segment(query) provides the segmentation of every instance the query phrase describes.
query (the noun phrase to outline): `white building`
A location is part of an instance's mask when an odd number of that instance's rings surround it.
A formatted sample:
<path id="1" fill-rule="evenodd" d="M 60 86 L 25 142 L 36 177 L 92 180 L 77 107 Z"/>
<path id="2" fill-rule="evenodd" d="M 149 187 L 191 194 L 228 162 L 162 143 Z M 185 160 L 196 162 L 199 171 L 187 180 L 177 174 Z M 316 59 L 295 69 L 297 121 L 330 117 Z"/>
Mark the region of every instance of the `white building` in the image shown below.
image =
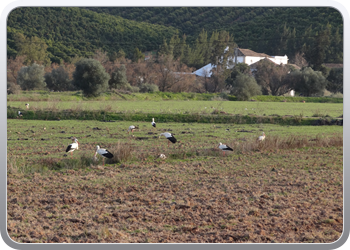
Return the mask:
<path id="1" fill-rule="evenodd" d="M 247 49 L 236 48 L 235 55 L 236 56 L 230 57 L 228 59 L 228 64 L 227 68 L 231 68 L 234 67 L 235 63 L 245 63 L 249 65 L 253 64 L 265 58 L 279 65 L 282 64 L 286 64 L 288 63 L 288 59 L 287 55 L 283 56 L 270 56 L 266 54 L 262 53 L 258 53 L 251 50 Z M 208 64 L 203 67 L 193 72 L 195 75 L 205 77 L 210 77 L 212 73 L 211 72 L 212 69 L 216 67 L 214 66 L 216 65 Z M 227 48 L 226 47 L 225 52 L 229 49 Z M 237 61 L 236 59 L 237 56 Z"/>

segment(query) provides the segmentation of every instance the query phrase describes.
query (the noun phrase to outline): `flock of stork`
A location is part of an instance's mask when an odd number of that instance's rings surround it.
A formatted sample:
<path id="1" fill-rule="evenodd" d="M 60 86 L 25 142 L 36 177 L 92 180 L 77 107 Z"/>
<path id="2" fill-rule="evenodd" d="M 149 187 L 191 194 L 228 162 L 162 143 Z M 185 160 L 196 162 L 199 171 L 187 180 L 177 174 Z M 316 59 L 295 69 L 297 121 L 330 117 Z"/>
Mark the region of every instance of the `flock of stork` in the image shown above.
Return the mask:
<path id="1" fill-rule="evenodd" d="M 103 166 L 104 164 L 104 158 L 113 158 L 113 154 L 106 149 L 100 148 L 99 144 L 96 147 L 96 151 L 94 155 L 94 160 L 97 160 L 97 154 L 101 155 L 103 160 Z M 78 139 L 74 137 L 72 138 L 73 142 L 73 143 L 67 146 L 66 152 L 71 152 L 71 156 L 74 150 L 78 149 L 79 145 Z M 168 148 L 170 142 L 175 143 L 177 142 L 177 140 L 172 133 L 166 132 L 159 134 L 159 138 L 164 135 L 168 141 Z M 230 147 L 220 142 L 219 145 L 219 149 L 223 150 L 223 155 L 225 155 L 225 151 L 232 151 L 234 150 Z M 131 125 L 129 127 L 127 131 L 128 133 L 132 132 L 136 129 L 138 129 L 138 127 Z M 257 141 L 263 141 L 265 138 L 265 134 L 266 133 L 262 132 L 262 135 L 258 137 Z M 155 128 L 156 124 L 153 117 L 151 125 Z M 164 158 L 164 154 L 161 154 L 160 158 Z"/>
<path id="2" fill-rule="evenodd" d="M 104 164 L 104 158 L 113 158 L 113 154 L 106 149 L 102 148 L 101 149 L 99 145 L 96 146 L 96 151 L 94 155 L 94 160 L 97 160 L 97 154 L 101 155 L 103 160 L 103 166 Z M 72 137 L 72 143 L 67 147 L 66 152 L 70 152 L 72 157 L 72 155 L 73 151 L 79 148 L 79 143 L 77 138 L 76 137 Z M 159 138 L 164 135 L 168 141 L 168 148 L 170 142 L 175 143 L 177 142 L 177 139 L 172 134 L 168 132 L 164 132 L 159 135 Z M 230 147 L 220 142 L 218 148 L 222 150 L 223 151 L 223 155 L 225 155 L 225 151 L 232 151 L 234 150 Z M 127 131 L 128 133 L 132 132 L 136 129 L 138 129 L 138 127 L 131 125 L 129 127 Z M 258 137 L 257 141 L 262 142 L 260 141 L 264 141 L 265 137 L 265 133 L 263 132 L 262 131 L 262 135 Z M 155 128 L 156 124 L 153 117 L 151 125 Z M 18 116 L 22 116 L 23 115 L 21 111 L 18 111 Z M 29 105 L 27 102 L 25 105 L 27 109 L 29 109 Z M 161 159 L 162 158 L 166 157 L 162 154 L 161 155 Z"/>

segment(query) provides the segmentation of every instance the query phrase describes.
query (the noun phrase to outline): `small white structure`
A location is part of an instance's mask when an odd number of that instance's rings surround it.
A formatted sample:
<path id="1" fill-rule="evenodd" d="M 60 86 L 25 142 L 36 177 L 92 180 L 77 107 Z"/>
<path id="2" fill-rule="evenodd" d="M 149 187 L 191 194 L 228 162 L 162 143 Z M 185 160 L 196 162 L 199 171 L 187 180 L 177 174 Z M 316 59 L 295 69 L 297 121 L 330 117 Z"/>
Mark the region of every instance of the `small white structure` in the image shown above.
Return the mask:
<path id="1" fill-rule="evenodd" d="M 248 65 L 251 65 L 256 63 L 257 62 L 266 58 L 267 59 L 278 65 L 283 64 L 288 64 L 288 59 L 287 55 L 281 56 L 270 56 L 266 54 L 262 53 L 258 53 L 248 49 L 235 48 L 234 54 L 233 58 L 232 56 L 228 57 L 227 68 L 233 68 L 236 63 L 244 63 Z M 212 72 L 211 72 L 214 67 L 215 69 L 215 65 L 211 64 L 208 64 L 193 72 L 193 74 L 203 77 L 211 77 Z M 229 49 L 228 46 L 225 50 L 226 53 Z"/>

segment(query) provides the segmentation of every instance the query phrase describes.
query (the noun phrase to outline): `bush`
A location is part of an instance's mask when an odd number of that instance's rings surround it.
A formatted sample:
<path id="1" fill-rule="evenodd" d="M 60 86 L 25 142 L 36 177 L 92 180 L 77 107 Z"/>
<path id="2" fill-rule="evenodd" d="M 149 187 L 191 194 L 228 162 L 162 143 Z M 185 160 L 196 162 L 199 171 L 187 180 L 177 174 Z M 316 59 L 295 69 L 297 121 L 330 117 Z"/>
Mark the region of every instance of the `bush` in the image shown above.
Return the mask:
<path id="1" fill-rule="evenodd" d="M 243 74 L 239 74 L 233 82 L 232 85 L 232 89 L 231 94 L 235 95 L 239 101 L 244 101 L 248 100 L 253 96 L 262 94 L 261 90 L 261 86 L 258 85 L 254 77 L 247 75 Z"/>
<path id="2" fill-rule="evenodd" d="M 343 68 L 334 68 L 332 69 L 331 69 L 327 78 L 328 82 L 326 87 L 327 89 L 328 90 L 334 93 L 340 92 L 343 93 Z"/>
<path id="3" fill-rule="evenodd" d="M 51 70 L 53 71 L 45 74 L 45 79 L 47 86 L 50 90 L 59 91 L 68 91 L 73 89 L 73 85 L 72 85 L 70 80 L 69 79 L 69 75 L 67 71 L 61 66 L 59 68 Z"/>
<path id="4" fill-rule="evenodd" d="M 295 90 L 300 92 L 304 94 L 306 96 L 323 96 L 323 94 L 327 84 L 327 81 L 320 71 L 315 71 L 311 68 L 310 67 L 306 67 L 300 71 L 297 71 L 290 73 L 289 80 L 294 83 L 293 84 L 295 88 Z"/>
<path id="5" fill-rule="evenodd" d="M 13 82 L 7 82 L 7 94 L 20 94 L 21 92 L 21 87 L 17 84 Z"/>
<path id="6" fill-rule="evenodd" d="M 73 74 L 73 80 L 72 84 L 83 91 L 84 96 L 99 96 L 103 92 L 105 92 L 108 88 L 108 82 L 110 78 L 109 74 L 105 70 L 105 69 L 100 62 L 94 59 L 87 59 L 83 58 L 75 64 L 76 68 Z"/>
<path id="7" fill-rule="evenodd" d="M 141 84 L 139 90 L 142 93 L 151 93 L 158 92 L 159 90 L 158 86 L 154 84 L 144 83 L 145 84 Z"/>
<path id="8" fill-rule="evenodd" d="M 30 66 L 28 66 L 22 67 L 18 73 L 17 82 L 20 85 L 22 89 L 27 90 L 40 89 L 44 89 L 46 86 L 44 75 L 45 74 L 44 70 L 44 66 L 35 63 Z"/>
<path id="9" fill-rule="evenodd" d="M 112 74 L 110 79 L 108 83 L 110 88 L 121 89 L 125 89 L 128 83 L 126 73 L 126 67 L 123 65 L 119 66 L 121 67 L 115 69 L 115 70 Z"/>

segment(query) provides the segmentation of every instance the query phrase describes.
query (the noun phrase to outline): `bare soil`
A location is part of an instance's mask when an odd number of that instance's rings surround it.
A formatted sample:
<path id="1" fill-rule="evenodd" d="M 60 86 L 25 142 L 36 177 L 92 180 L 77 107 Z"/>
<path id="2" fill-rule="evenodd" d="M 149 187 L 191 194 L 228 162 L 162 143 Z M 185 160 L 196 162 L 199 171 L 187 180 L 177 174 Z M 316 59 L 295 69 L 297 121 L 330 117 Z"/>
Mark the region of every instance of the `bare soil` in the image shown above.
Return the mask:
<path id="1" fill-rule="evenodd" d="M 132 163 L 93 167 L 78 170 L 50 171 L 43 173 L 23 174 L 9 172 L 7 178 L 7 226 L 10 237 L 17 242 L 68 242 L 83 243 L 92 242 L 125 243 L 129 242 L 152 243 L 231 243 L 244 242 L 329 243 L 335 241 L 341 236 L 343 228 L 343 147 L 312 147 L 303 149 L 267 150 L 243 153 L 237 157 L 217 155 L 180 161 L 156 160 L 142 160 Z"/>

